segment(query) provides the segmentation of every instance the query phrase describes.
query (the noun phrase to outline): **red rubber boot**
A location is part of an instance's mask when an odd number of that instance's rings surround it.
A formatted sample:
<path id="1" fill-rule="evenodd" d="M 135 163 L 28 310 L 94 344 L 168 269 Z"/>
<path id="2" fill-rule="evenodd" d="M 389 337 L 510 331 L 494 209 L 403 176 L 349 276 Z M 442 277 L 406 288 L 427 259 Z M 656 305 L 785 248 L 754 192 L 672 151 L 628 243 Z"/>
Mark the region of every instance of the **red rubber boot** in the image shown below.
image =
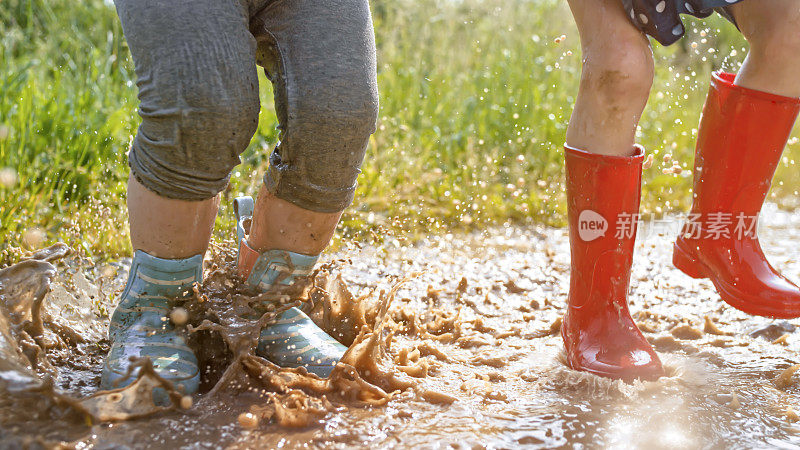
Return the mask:
<path id="1" fill-rule="evenodd" d="M 566 173 L 571 255 L 571 269 L 568 308 L 563 320 L 561 330 L 569 365 L 576 370 L 581 370 L 602 376 L 627 380 L 640 379 L 655 380 L 664 374 L 660 360 L 632 319 L 628 309 L 627 298 L 639 207 L 644 150 L 637 146 L 634 155 L 629 157 L 616 157 L 595 154 L 565 146 Z"/>
<path id="2" fill-rule="evenodd" d="M 750 314 L 779 318 L 800 317 L 800 288 L 772 268 L 763 254 L 756 232 L 757 218 L 767 194 L 776 168 L 800 108 L 800 99 L 780 96 L 736 86 L 733 73 L 714 73 L 699 128 L 695 159 L 694 200 L 690 216 L 674 246 L 673 264 L 693 278 L 710 278 L 724 301 L 736 308 Z"/>

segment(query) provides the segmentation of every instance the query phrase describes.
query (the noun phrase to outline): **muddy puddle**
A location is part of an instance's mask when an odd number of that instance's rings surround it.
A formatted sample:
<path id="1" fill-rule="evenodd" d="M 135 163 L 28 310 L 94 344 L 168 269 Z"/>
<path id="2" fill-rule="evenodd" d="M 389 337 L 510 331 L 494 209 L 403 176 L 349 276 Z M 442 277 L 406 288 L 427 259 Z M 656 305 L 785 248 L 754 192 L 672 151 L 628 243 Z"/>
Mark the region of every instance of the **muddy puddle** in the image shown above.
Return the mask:
<path id="1" fill-rule="evenodd" d="M 624 384 L 569 370 L 563 365 L 558 330 L 569 283 L 569 256 L 566 230 L 535 227 L 497 228 L 475 235 L 443 235 L 409 246 L 391 238 L 379 246 L 354 245 L 327 257 L 323 269 L 294 291 L 255 295 L 242 289 L 230 273 L 234 257 L 220 243 L 206 265 L 206 282 L 181 307 L 188 313 L 184 327 L 204 366 L 202 393 L 191 399 L 172 389 L 173 406 L 159 410 L 146 400 L 153 387 L 172 388 L 147 372 L 147 361 L 140 361 L 143 375 L 131 388 L 98 394 L 108 317 L 125 282 L 125 264 L 95 264 L 72 257 L 60 245 L 40 252 L 19 265 L 0 271 L 0 294 L 4 307 L 0 319 L 0 448 L 235 448 L 355 447 L 488 448 L 582 446 L 647 448 L 792 447 L 800 444 L 800 392 L 799 321 L 782 321 L 748 316 L 722 304 L 709 281 L 691 279 L 671 267 L 671 241 L 677 222 L 645 227 L 637 245 L 630 298 L 633 315 L 665 363 L 669 376 L 656 382 Z M 322 327 L 351 348 L 330 379 L 319 379 L 300 370 L 281 369 L 252 354 L 253 336 L 271 317 L 298 301 Z M 761 237 L 771 261 L 793 280 L 800 280 L 796 246 L 800 233 L 800 216 L 770 210 L 762 220 Z"/>

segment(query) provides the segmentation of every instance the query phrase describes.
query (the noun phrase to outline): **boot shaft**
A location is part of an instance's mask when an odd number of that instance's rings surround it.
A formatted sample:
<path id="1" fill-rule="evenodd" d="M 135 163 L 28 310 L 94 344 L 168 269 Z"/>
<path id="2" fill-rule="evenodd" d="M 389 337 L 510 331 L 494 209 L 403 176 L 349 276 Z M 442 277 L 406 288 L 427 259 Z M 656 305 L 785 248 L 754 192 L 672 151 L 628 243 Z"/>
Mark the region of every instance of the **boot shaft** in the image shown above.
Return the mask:
<path id="1" fill-rule="evenodd" d="M 571 257 L 571 268 L 570 305 L 579 306 L 596 297 L 600 302 L 619 301 L 626 308 L 625 300 L 629 279 L 637 227 L 640 198 L 642 165 L 645 151 L 637 145 L 632 156 L 620 157 L 595 154 L 565 146 L 566 178 Z"/>
<path id="2" fill-rule="evenodd" d="M 134 254 L 126 287 L 121 296 L 120 300 L 111 317 L 109 335 L 111 339 L 115 340 L 119 332 L 134 324 L 155 328 L 163 328 L 166 323 L 164 319 L 171 309 L 170 302 L 191 293 L 194 283 L 202 281 L 203 263 L 203 255 L 196 255 L 190 258 L 173 260 L 154 257 L 138 249 Z"/>
<path id="3" fill-rule="evenodd" d="M 800 99 L 781 96 L 734 85 L 735 74 L 717 72 L 712 75 L 711 84 L 699 127 L 694 166 L 694 197 L 692 213 L 702 221 L 708 221 L 708 214 L 731 214 L 734 221 L 737 216 L 755 217 L 759 213 L 770 187 L 773 176 L 800 109 Z"/>
<path id="4" fill-rule="evenodd" d="M 124 302 L 131 294 L 158 297 L 175 298 L 182 297 L 186 292 L 191 290 L 194 283 L 202 281 L 203 263 L 203 255 L 196 255 L 192 257 L 183 259 L 164 259 L 152 256 L 138 249 L 132 259 L 128 282 L 122 296 Z"/>

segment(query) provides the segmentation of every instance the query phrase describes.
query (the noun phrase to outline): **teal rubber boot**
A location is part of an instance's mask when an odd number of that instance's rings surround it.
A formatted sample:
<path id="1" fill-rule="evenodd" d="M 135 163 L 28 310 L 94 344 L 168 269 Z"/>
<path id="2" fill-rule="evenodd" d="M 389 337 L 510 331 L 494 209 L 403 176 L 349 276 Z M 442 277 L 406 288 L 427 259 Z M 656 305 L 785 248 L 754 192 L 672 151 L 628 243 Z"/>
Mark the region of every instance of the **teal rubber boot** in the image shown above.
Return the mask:
<path id="1" fill-rule="evenodd" d="M 187 291 L 191 291 L 193 284 L 202 280 L 202 254 L 187 259 L 171 260 L 154 257 L 142 251 L 136 251 L 132 262 L 127 285 L 111 318 L 109 332 L 111 348 L 105 362 L 101 378 L 101 389 L 112 389 L 125 386 L 135 381 L 137 374 L 133 373 L 128 379 L 121 381 L 127 373 L 131 357 L 149 357 L 156 372 L 163 378 L 171 382 L 186 394 L 194 394 L 198 389 L 200 380 L 198 362 L 194 353 L 187 345 L 183 337 L 169 320 L 171 309 L 170 300 L 184 296 Z M 166 391 L 160 388 L 153 391 L 155 404 L 164 405 L 170 403 Z"/>
<path id="2" fill-rule="evenodd" d="M 275 322 L 262 330 L 256 352 L 259 355 L 282 367 L 303 367 L 309 372 L 322 377 L 328 377 L 347 349 L 347 348 L 322 330 L 303 312 L 297 308 L 291 308 L 280 315 Z M 276 285 L 289 286 L 298 278 L 308 276 L 312 271 L 319 257 L 280 250 L 270 250 L 260 254 L 248 246 L 246 238 L 246 227 L 252 216 L 254 205 L 252 197 L 239 197 L 233 202 L 237 218 L 237 236 L 239 244 L 238 267 L 247 284 L 265 291 Z"/>

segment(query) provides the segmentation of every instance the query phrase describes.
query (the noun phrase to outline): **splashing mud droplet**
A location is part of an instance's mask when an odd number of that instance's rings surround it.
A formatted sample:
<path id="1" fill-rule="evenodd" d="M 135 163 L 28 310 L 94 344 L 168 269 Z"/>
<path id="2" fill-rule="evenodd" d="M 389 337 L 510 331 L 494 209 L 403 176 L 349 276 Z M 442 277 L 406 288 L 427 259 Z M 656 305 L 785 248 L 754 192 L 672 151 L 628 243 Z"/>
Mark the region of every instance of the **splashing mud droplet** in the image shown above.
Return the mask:
<path id="1" fill-rule="evenodd" d="M 735 410 L 741 409 L 741 405 L 738 396 L 737 391 L 736 393 L 735 391 L 731 393 L 731 399 L 729 403 L 729 407 Z"/>
<path id="2" fill-rule="evenodd" d="M 9 126 L 5 125 L 0 125 L 0 141 L 2 141 L 8 139 L 11 134 L 11 129 Z M 0 174 L 2 173 L 0 170 Z"/>
<path id="3" fill-rule="evenodd" d="M 788 339 L 790 335 L 786 333 L 771 342 L 773 344 L 782 345 L 786 346 L 789 345 Z"/>
<path id="4" fill-rule="evenodd" d="M 646 170 L 651 168 L 653 164 L 654 160 L 654 158 L 653 154 L 648 154 L 648 155 L 644 162 L 642 166 L 643 170 Z"/>
<path id="5" fill-rule="evenodd" d="M 800 369 L 800 364 L 795 364 L 782 371 L 774 381 L 775 386 L 779 389 L 785 389 L 795 384 L 793 377 L 796 372 Z"/>
<path id="6" fill-rule="evenodd" d="M 238 421 L 240 425 L 244 428 L 251 429 L 258 427 L 259 423 L 258 417 L 254 414 L 250 412 L 242 413 L 238 416 Z"/>
<path id="7" fill-rule="evenodd" d="M 715 322 L 707 314 L 704 318 L 704 332 L 708 334 L 722 336 L 726 335 L 730 335 L 730 333 L 727 333 L 718 328 Z"/>
<path id="8" fill-rule="evenodd" d="M 15 186 L 18 180 L 18 175 L 16 171 L 10 168 L 0 168 L 0 187 L 9 188 Z"/>
<path id="9" fill-rule="evenodd" d="M 185 410 L 186 410 L 190 409 L 193 405 L 193 401 L 192 397 L 188 396 L 183 396 L 180 401 L 180 407 Z"/>
<path id="10" fill-rule="evenodd" d="M 37 248 L 41 246 L 44 242 L 46 238 L 46 235 L 44 231 L 38 228 L 32 228 L 25 231 L 22 238 L 22 241 L 25 246 L 29 248 Z"/>
<path id="11" fill-rule="evenodd" d="M 170 316 L 170 320 L 176 325 L 181 326 L 186 324 L 188 320 L 189 316 L 187 310 L 182 307 L 176 307 L 171 311 Z"/>
<path id="12" fill-rule="evenodd" d="M 670 332 L 673 336 L 679 339 L 690 340 L 696 340 L 702 338 L 703 334 L 701 331 L 689 325 L 680 325 L 671 329 Z"/>

